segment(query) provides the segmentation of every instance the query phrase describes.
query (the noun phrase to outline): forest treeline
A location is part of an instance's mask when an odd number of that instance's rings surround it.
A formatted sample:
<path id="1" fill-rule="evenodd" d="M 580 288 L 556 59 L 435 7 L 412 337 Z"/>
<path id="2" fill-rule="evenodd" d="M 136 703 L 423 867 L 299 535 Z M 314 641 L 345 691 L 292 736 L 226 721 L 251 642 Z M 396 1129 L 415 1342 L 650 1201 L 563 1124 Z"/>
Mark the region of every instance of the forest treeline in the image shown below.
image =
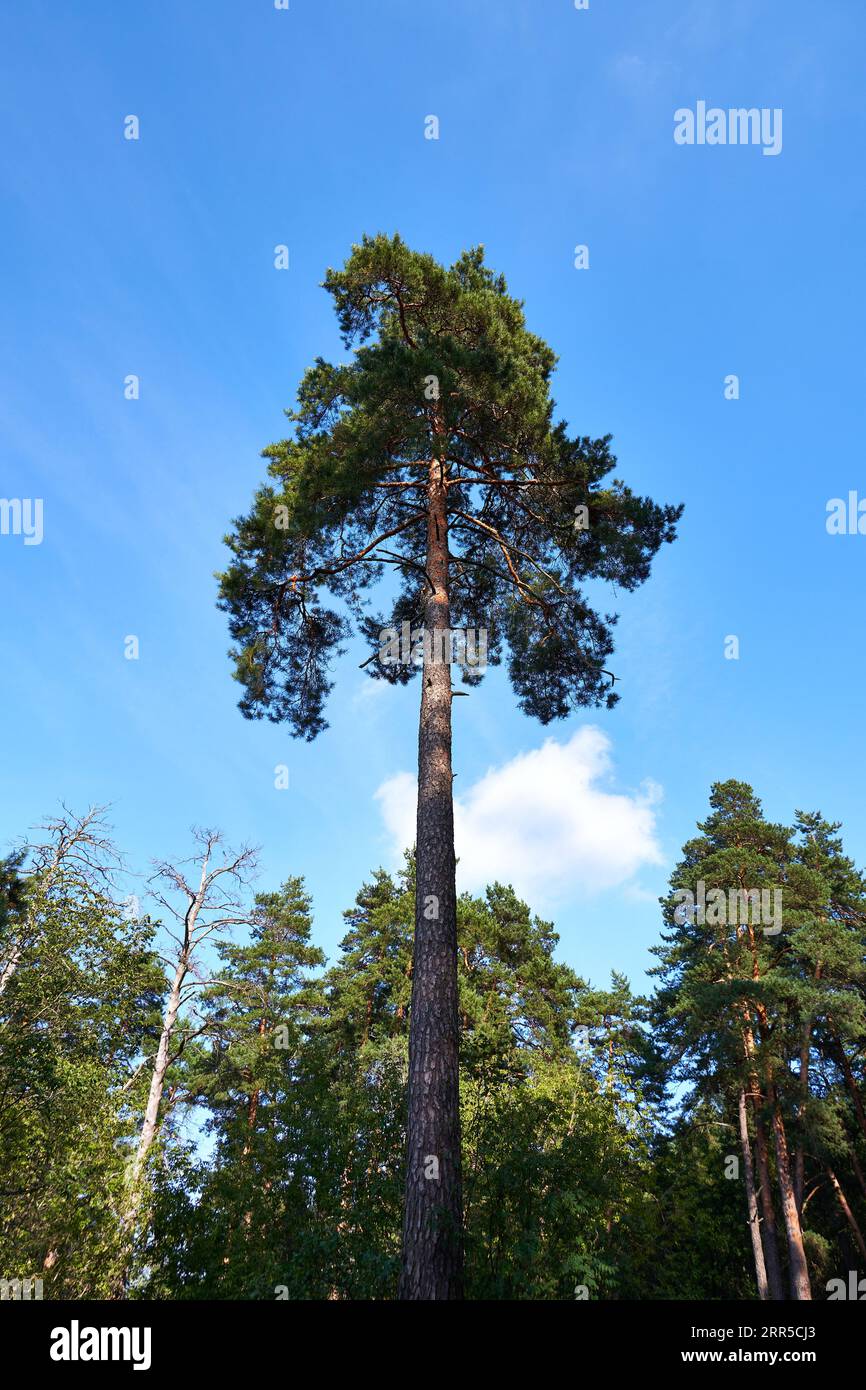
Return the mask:
<path id="1" fill-rule="evenodd" d="M 191 858 L 155 865 L 148 914 L 120 894 L 119 859 L 99 812 L 62 813 L 0 866 L 0 1278 L 41 1278 L 45 1298 L 388 1299 L 397 1295 L 404 1174 L 407 1059 L 415 898 L 413 858 L 396 874 L 374 871 L 347 912 L 339 956 L 330 967 L 314 941 L 313 908 L 302 878 L 290 874 L 276 892 L 255 892 L 255 853 L 228 851 L 214 832 L 196 832 Z M 730 780 L 712 788 L 709 813 L 684 848 L 662 903 L 652 994 L 637 997 L 622 974 L 595 988 L 557 957 L 558 935 L 505 885 L 458 903 L 461 1114 L 467 1297 L 478 1299 L 824 1299 L 866 1265 L 866 879 L 845 853 L 837 824 L 800 812 L 790 826 L 769 823 L 750 786 Z M 761 916 L 761 891 L 781 893 L 778 921 Z M 587 908 L 576 936 L 605 929 L 597 909 Z"/>

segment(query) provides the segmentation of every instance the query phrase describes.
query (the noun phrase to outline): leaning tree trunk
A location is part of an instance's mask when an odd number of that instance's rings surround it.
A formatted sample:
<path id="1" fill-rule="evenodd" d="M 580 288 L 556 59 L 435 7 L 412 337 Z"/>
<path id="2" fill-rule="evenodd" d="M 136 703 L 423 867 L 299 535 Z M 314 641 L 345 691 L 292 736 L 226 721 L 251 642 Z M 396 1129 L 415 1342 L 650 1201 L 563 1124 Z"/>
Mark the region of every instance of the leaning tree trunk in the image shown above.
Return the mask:
<path id="1" fill-rule="evenodd" d="M 444 463 L 435 457 L 430 464 L 428 490 L 427 569 L 431 587 L 425 606 L 425 642 L 420 720 L 416 858 L 417 870 L 413 978 L 410 1022 L 406 1177 L 400 1298 L 413 1300 L 456 1299 L 462 1298 L 462 1219 L 458 1052 L 459 1040 L 455 868 L 451 757 L 450 616 L 448 590 L 447 488 Z"/>
<path id="2" fill-rule="evenodd" d="M 830 1033 L 833 1040 L 833 1046 L 831 1054 L 841 1068 L 849 1094 L 851 1098 L 862 1134 L 866 1137 L 866 1116 L 861 1095 L 841 1039 L 834 1033 Z"/>
<path id="3" fill-rule="evenodd" d="M 131 1162 L 125 1195 L 125 1203 L 121 1222 L 127 1244 L 124 1254 L 124 1264 L 128 1253 L 128 1246 L 141 1206 L 143 1178 L 148 1156 L 158 1130 L 160 1106 L 169 1065 L 171 1041 L 180 1008 L 181 992 L 188 969 L 188 960 L 184 953 L 178 963 L 168 998 L 158 1047 L 151 1078 L 145 1114 L 134 1158 Z M 127 1273 L 124 1267 L 122 1278 Z"/>
<path id="4" fill-rule="evenodd" d="M 748 1211 L 748 1219 L 755 1266 L 758 1295 L 761 1301 L 766 1301 L 769 1297 L 769 1291 L 766 1267 L 762 1242 L 754 1175 L 754 1169 L 748 1125 L 745 1093 L 741 1089 L 738 1100 L 739 1129 L 743 1159 Z"/>
<path id="5" fill-rule="evenodd" d="M 12 949 L 0 973 L 0 996 L 5 990 L 7 985 L 13 976 L 18 966 L 22 953 L 21 947 L 16 945 Z"/>
<path id="6" fill-rule="evenodd" d="M 142 1202 L 142 1186 L 147 1159 L 158 1130 L 160 1105 L 170 1061 L 170 1048 L 172 1036 L 180 1008 L 180 995 L 188 969 L 188 961 L 184 953 L 178 963 L 168 998 L 157 1052 L 152 1073 L 144 1119 L 135 1154 L 130 1161 L 124 1193 L 120 1224 L 122 1241 L 117 1269 L 112 1279 L 112 1297 L 121 1300 L 125 1295 L 126 1284 L 132 1253 L 132 1241 Z"/>
<path id="7" fill-rule="evenodd" d="M 866 1243 L 859 1225 L 836 1175 L 833 1169 L 828 1167 L 827 1172 L 840 1206 L 850 1227 L 859 1251 L 865 1262 L 866 1260 Z"/>

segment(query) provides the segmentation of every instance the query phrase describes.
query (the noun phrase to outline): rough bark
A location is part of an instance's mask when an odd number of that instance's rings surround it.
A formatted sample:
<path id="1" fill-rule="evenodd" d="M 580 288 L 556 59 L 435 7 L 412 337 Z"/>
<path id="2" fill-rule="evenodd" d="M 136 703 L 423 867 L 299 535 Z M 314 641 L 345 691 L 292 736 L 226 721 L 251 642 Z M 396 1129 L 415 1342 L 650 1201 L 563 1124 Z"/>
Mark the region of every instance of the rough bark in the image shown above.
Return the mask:
<path id="1" fill-rule="evenodd" d="M 780 1257 L 768 1156 L 768 1145 L 764 1121 L 764 1095 L 759 1084 L 758 1069 L 755 1062 L 756 1046 L 750 1011 L 747 1005 L 744 1009 L 745 1028 L 744 1039 L 746 1053 L 751 1069 L 750 1084 L 755 1115 L 756 1149 L 760 1182 L 760 1193 L 764 1220 L 763 1239 L 771 1296 L 774 1301 L 784 1301 L 785 1297 Z M 752 960 L 752 978 L 756 982 L 761 978 L 756 937 L 753 925 L 749 923 L 746 928 Z M 759 1001 L 755 1006 L 758 1022 L 759 1037 L 765 1042 L 767 1034 L 767 1011 Z M 772 1075 L 768 1068 L 765 1084 L 767 1102 L 772 1100 Z M 745 887 L 744 878 L 741 874 L 741 887 Z"/>
<path id="2" fill-rule="evenodd" d="M 751 1143 L 749 1134 L 745 1093 L 740 1090 L 738 1101 L 739 1129 L 743 1159 L 748 1211 L 748 1221 L 755 1265 L 756 1280 L 759 1299 L 764 1302 L 770 1298 L 765 1259 L 762 1242 L 754 1173 Z"/>
<path id="3" fill-rule="evenodd" d="M 787 1239 L 789 1278 L 792 1297 L 799 1301 L 811 1299 L 811 1289 L 798 1208 L 792 1180 L 786 1135 L 780 1108 L 772 1089 L 768 1088 L 772 1111 L 777 1173 Z"/>
<path id="4" fill-rule="evenodd" d="M 769 1167 L 767 1135 L 761 1112 L 761 1096 L 754 1096 L 754 1108 L 757 1164 L 760 1187 L 760 1198 L 763 1221 L 762 1228 L 762 1240 L 764 1248 L 770 1293 L 772 1301 L 785 1301 L 785 1296 L 772 1187 Z"/>
<path id="5" fill-rule="evenodd" d="M 450 1300 L 462 1298 L 462 1217 L 458 1053 L 459 1038 L 455 871 L 451 755 L 451 688 L 449 632 L 447 490 L 444 465 L 433 453 L 428 484 L 427 571 L 431 587 L 425 603 L 425 643 L 420 720 L 416 866 L 417 870 L 413 979 L 410 1021 L 406 1180 L 400 1298 L 415 1300 Z"/>
<path id="6" fill-rule="evenodd" d="M 772 1071 L 768 1065 L 766 1080 L 767 1105 L 771 1114 L 775 1148 L 777 1177 L 787 1241 L 789 1282 L 792 1296 L 795 1300 L 811 1300 L 811 1292 L 798 1205 L 792 1177 L 788 1146 L 783 1120 L 774 1085 Z M 757 1001 L 756 1010 L 760 1038 L 765 1044 L 769 1034 L 769 1022 L 765 1005 Z M 750 924 L 748 929 L 753 961 L 753 980 L 758 981 L 760 974 L 754 929 Z"/>
<path id="7" fill-rule="evenodd" d="M 755 1044 L 748 1009 L 744 1008 L 744 1023 L 743 1036 L 744 1052 L 750 1069 L 749 1076 L 750 1096 L 753 1105 L 755 1136 L 755 1148 L 759 1185 L 759 1196 L 763 1221 L 762 1226 L 762 1242 L 764 1251 L 770 1299 L 774 1301 L 784 1301 L 785 1297 L 776 1227 L 776 1220 L 769 1166 L 767 1137 L 763 1117 L 763 1099 L 755 1066 Z"/>

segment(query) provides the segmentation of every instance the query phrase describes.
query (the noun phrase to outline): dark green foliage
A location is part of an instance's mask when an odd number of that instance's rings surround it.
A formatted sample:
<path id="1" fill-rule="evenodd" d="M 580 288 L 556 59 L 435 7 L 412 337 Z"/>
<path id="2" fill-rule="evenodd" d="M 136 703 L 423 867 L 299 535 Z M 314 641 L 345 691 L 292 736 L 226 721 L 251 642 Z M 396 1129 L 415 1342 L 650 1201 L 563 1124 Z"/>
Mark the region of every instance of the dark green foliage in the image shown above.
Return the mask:
<path id="1" fill-rule="evenodd" d="M 727 1159 L 740 1153 L 736 1135 L 724 1108 L 705 1102 L 677 1122 L 669 1135 L 660 1135 L 654 1143 L 642 1205 L 633 1210 L 619 1296 L 633 1299 L 706 1300 L 754 1299 L 755 1293 L 754 1273 L 741 1182 L 724 1177 Z"/>
<path id="2" fill-rule="evenodd" d="M 652 1011 L 672 1079 L 692 1087 L 684 1109 L 688 1116 L 707 1104 L 715 1105 L 735 1136 L 738 1092 L 751 1096 L 753 1119 L 771 1133 L 774 1119 L 786 1136 L 798 1205 L 802 1207 L 805 1245 L 818 1253 L 819 1272 L 828 1261 L 824 1238 L 810 1228 L 821 1207 L 804 1205 L 825 1188 L 834 1202 L 828 1168 L 844 1171 L 844 1185 L 856 1203 L 866 1198 L 861 1176 L 866 1117 L 862 1117 L 863 1053 L 866 1042 L 864 954 L 866 950 L 866 884 L 842 850 L 837 830 L 820 816 L 799 814 L 793 829 L 767 822 L 751 787 L 734 781 L 714 785 L 710 812 L 671 877 L 672 894 L 664 906 L 668 928 L 658 949 L 660 983 Z M 770 927 L 730 903 L 731 892 L 758 888 L 781 892 L 781 919 Z M 724 915 L 707 909 L 705 921 L 677 918 L 676 889 L 696 890 L 701 879 L 708 890 L 721 890 L 727 905 Z M 776 1146 L 770 1155 L 771 1176 L 781 1184 Z M 838 1227 L 842 1212 L 837 1201 L 833 1224 Z"/>
<path id="3" fill-rule="evenodd" d="M 273 1297 L 279 1288 L 292 1298 L 391 1298 L 396 1293 L 403 1169 L 414 864 L 410 858 L 397 880 L 380 870 L 360 891 L 348 919 L 340 959 L 315 986 L 294 997 L 293 1047 L 259 1099 L 253 1130 L 249 1126 L 251 1076 L 228 1093 L 223 1088 L 208 1101 L 217 1146 L 210 1162 L 159 1185 L 153 1251 L 171 1247 L 153 1272 L 154 1286 L 174 1296 Z M 558 937 L 549 924 L 534 918 L 511 890 L 495 885 L 484 898 L 462 897 L 459 908 L 462 1097 L 467 1196 L 468 1286 L 473 1297 L 573 1297 L 576 1283 L 597 1295 L 616 1290 L 625 1208 L 640 1204 L 652 1110 L 641 1113 L 639 1082 L 628 1081 L 613 1031 L 599 1015 L 596 1026 L 600 1059 L 576 1055 L 571 1043 L 578 1018 L 598 1011 L 598 999 L 572 971 L 552 958 Z M 221 1011 L 220 1034 L 201 1060 L 200 1099 L 224 1070 L 228 1039 L 237 1036 L 244 1056 L 252 1025 L 234 991 L 214 987 Z M 618 997 L 625 1012 L 627 988 L 620 979 Z M 614 1046 L 615 1074 L 611 1080 L 608 1047 Z M 167 1239 L 179 1222 L 184 1239 Z"/>
<path id="4" fill-rule="evenodd" d="M 826 1297 L 826 1282 L 864 1264 L 858 1237 L 866 1227 L 866 1075 L 866 891 L 833 823 L 802 812 L 791 828 L 767 822 L 750 787 L 732 781 L 714 786 L 709 814 L 672 874 L 671 886 L 783 884 L 783 931 L 770 936 L 743 923 L 674 920 L 674 897 L 665 901 L 658 990 L 651 1002 L 637 998 L 619 973 L 606 988 L 592 987 L 556 958 L 557 933 L 502 884 L 459 899 L 458 924 L 467 1296 L 474 1299 L 730 1299 L 755 1297 L 755 1276 L 739 1157 L 737 1097 L 755 1069 L 762 1094 L 748 1115 L 752 1142 L 759 1114 L 769 1136 L 775 1104 L 787 1135 L 793 1175 L 801 1163 L 804 1240 L 814 1298 Z M 187 1299 L 393 1299 L 400 1254 L 415 865 L 409 856 L 400 874 L 374 873 L 349 908 L 339 957 L 329 969 L 313 940 L 310 900 L 299 877 L 257 898 L 243 938 L 221 945 L 195 1017 L 180 1028 L 189 1041 L 170 1069 L 130 1297 Z M 0 997 L 0 1278 L 42 1276 L 48 1297 L 108 1297 L 122 1252 L 119 1224 L 126 1164 L 138 1131 L 165 986 L 149 920 L 131 921 L 91 871 L 45 853 L 31 872 L 21 855 L 6 861 L 0 886 L 4 960 L 15 963 Z M 744 1007 L 755 1034 L 751 1067 L 742 1050 Z M 769 1144 L 770 1181 L 776 1190 L 779 1165 Z"/>
<path id="5" fill-rule="evenodd" d="M 576 707 L 616 702 L 608 670 L 615 616 L 597 614 L 581 586 L 590 579 L 608 580 L 629 591 L 644 581 L 658 547 L 673 539 L 681 507 L 655 505 L 615 478 L 609 438 L 571 437 L 564 423 L 554 423 L 550 383 L 556 359 L 550 348 L 526 327 L 522 305 L 509 294 L 503 277 L 486 267 L 481 247 L 466 252 L 449 268 L 381 234 L 356 246 L 342 271 L 329 270 L 325 278 L 347 347 L 354 346 L 353 361 L 337 366 L 318 358 L 300 384 L 297 409 L 287 412 L 294 434 L 264 450 L 271 478 L 227 540 L 234 558 L 221 579 L 221 606 L 228 612 L 243 714 L 288 722 L 295 733 L 311 739 L 323 728 L 329 662 L 354 627 L 376 648 L 366 670 L 374 678 L 405 682 L 415 670 L 378 661 L 379 634 L 388 627 L 424 621 L 427 469 L 433 428 L 446 440 L 452 629 L 487 628 L 490 664 L 506 661 L 522 709 L 546 723 Z M 388 567 L 397 570 L 400 583 L 387 614 L 370 610 L 370 592 Z M 466 666 L 463 679 L 473 685 L 481 674 Z"/>
<path id="6" fill-rule="evenodd" d="M 119 1248 L 117 1209 L 123 1187 L 126 1140 L 135 1124 L 137 1094 L 127 1086 L 140 1050 L 150 1047 L 157 1027 L 164 976 L 152 948 L 153 929 L 147 921 L 132 921 L 68 859 L 50 874 L 23 875 L 6 894 L 7 928 L 17 945 L 15 965 L 0 998 L 0 1278 L 43 1277 L 46 1297 L 107 1297 Z"/>

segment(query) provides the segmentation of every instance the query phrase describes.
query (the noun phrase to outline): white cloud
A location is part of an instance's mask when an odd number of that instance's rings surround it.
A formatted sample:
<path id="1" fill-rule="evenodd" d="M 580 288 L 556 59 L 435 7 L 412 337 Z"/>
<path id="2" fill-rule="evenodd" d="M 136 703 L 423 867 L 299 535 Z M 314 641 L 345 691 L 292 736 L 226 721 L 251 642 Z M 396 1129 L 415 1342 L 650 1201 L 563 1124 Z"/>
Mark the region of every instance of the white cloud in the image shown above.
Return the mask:
<path id="1" fill-rule="evenodd" d="M 366 677 L 358 682 L 351 696 L 352 706 L 359 706 L 368 707 L 372 705 L 381 705 L 388 695 L 393 692 L 394 687 L 383 680 Z"/>
<path id="2" fill-rule="evenodd" d="M 611 888 L 628 886 L 642 867 L 664 863 L 656 832 L 656 809 L 662 794 L 659 785 L 646 781 L 637 795 L 611 791 L 611 742 L 599 728 L 585 725 L 563 744 L 549 738 L 540 748 L 521 754 L 499 767 L 491 768 L 461 795 L 455 795 L 455 836 L 458 858 L 458 888 L 476 891 L 495 880 L 509 883 L 536 908 L 572 896 L 589 896 Z M 404 771 L 384 782 L 375 792 L 396 859 L 415 837 L 416 779 Z"/>

